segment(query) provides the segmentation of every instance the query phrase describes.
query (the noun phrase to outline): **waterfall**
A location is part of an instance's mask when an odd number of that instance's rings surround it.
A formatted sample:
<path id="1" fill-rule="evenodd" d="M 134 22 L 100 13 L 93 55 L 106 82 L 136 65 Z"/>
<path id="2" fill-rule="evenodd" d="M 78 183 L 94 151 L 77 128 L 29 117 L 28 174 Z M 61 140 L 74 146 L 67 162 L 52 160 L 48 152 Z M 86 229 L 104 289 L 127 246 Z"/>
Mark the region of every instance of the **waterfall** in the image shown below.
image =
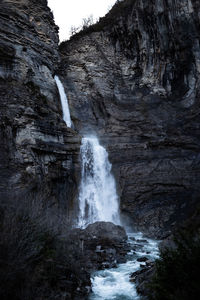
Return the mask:
<path id="1" fill-rule="evenodd" d="M 71 127 L 72 125 L 70 114 L 69 108 L 68 101 L 63 85 L 58 76 L 55 76 L 54 78 L 56 82 L 58 89 L 60 97 L 62 107 L 63 115 L 63 119 L 68 127 Z"/>
<path id="2" fill-rule="evenodd" d="M 95 137 L 84 137 L 82 140 L 81 152 L 82 168 L 82 173 L 79 196 L 79 206 L 80 210 L 78 224 L 81 227 L 85 227 L 89 224 L 93 223 L 97 221 L 108 221 L 112 222 L 116 224 L 120 224 L 118 199 L 115 182 L 114 178 L 111 173 L 111 165 L 108 159 L 108 154 L 104 147 L 100 146 L 98 139 Z"/>

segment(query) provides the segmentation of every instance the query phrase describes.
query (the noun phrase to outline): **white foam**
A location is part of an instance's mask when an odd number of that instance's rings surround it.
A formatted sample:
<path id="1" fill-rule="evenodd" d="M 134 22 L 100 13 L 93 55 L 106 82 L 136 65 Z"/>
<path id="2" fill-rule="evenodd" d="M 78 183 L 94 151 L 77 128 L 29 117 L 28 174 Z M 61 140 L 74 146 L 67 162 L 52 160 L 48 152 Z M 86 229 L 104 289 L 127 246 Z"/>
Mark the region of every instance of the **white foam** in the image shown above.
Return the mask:
<path id="1" fill-rule="evenodd" d="M 88 225 L 97 221 L 103 221 L 112 222 L 116 224 L 120 224 L 119 211 L 119 206 L 118 199 L 115 182 L 114 178 L 111 173 L 111 165 L 108 159 L 108 154 L 104 147 L 99 144 L 98 138 L 93 136 L 91 137 L 84 137 L 82 140 L 81 152 L 82 168 L 82 177 L 80 186 L 79 201 L 80 212 L 78 225 L 81 227 L 84 227 Z"/>

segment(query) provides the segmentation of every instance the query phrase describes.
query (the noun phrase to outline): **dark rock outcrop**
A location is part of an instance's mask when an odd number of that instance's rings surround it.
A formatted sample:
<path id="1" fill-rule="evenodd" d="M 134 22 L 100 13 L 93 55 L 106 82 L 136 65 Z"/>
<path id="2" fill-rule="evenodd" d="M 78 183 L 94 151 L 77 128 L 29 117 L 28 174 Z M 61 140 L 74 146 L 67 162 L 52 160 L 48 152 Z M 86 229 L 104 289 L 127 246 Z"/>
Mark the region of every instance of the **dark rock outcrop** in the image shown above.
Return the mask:
<path id="1" fill-rule="evenodd" d="M 137 291 L 140 296 L 141 296 L 143 300 L 148 299 L 149 299 L 149 285 L 152 279 L 155 274 L 155 267 L 153 263 L 150 263 L 148 264 L 139 270 L 135 272 L 130 275 L 130 281 L 136 284 Z"/>
<path id="2" fill-rule="evenodd" d="M 200 158 L 199 154 L 200 146 L 199 131 L 200 127 L 199 116 L 199 95 L 200 91 L 199 78 L 200 49 L 199 45 L 200 23 L 199 15 L 200 7 L 199 2 L 194 0 L 175 1 L 157 0 L 150 1 L 142 0 L 124 0 L 117 3 L 105 18 L 101 19 L 99 23 L 76 35 L 68 42 L 62 43 L 60 47 L 61 61 L 59 72 L 65 85 L 72 110 L 72 117 L 76 126 L 82 133 L 97 132 L 108 151 L 118 185 L 118 191 L 121 197 L 121 210 L 124 214 L 129 216 L 136 227 L 152 236 L 162 237 L 166 235 L 192 212 L 199 199 Z"/>
<path id="3" fill-rule="evenodd" d="M 0 193 L 1 205 L 6 205 L 10 202 L 17 207 L 28 208 L 32 214 L 41 212 L 48 221 L 57 223 L 68 222 L 67 217 L 71 218 L 70 214 L 78 189 L 79 164 L 78 159 L 80 143 L 80 138 L 74 130 L 68 129 L 62 119 L 62 115 L 59 96 L 53 76 L 59 62 L 58 43 L 58 29 L 53 20 L 53 16 L 45 0 L 21 0 L 11 1 L 3 0 L 0 4 L 0 99 L 1 103 L 0 120 L 0 134 L 1 138 L 0 153 Z"/>
<path id="4" fill-rule="evenodd" d="M 74 256 L 76 258 L 75 265 L 78 264 L 79 268 L 83 270 L 86 270 L 90 273 L 94 272 L 94 271 L 107 268 L 116 267 L 118 263 L 122 263 L 126 262 L 126 255 L 130 248 L 127 242 L 127 236 L 125 231 L 123 227 L 115 225 L 109 222 L 97 222 L 90 225 L 85 229 L 73 229 L 67 237 L 68 241 L 68 252 L 71 253 L 71 259 L 74 260 Z"/>

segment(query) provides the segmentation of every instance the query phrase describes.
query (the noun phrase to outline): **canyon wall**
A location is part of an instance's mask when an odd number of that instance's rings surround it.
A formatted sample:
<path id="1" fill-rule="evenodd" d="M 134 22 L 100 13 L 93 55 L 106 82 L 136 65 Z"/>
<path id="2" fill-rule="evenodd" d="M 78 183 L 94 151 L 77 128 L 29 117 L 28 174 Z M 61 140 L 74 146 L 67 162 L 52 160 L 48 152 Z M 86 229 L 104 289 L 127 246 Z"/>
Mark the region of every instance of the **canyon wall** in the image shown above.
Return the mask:
<path id="1" fill-rule="evenodd" d="M 0 158 L 0 192 L 1 206 L 8 206 L 8 202 L 18 209 L 27 209 L 33 214 L 39 215 L 40 210 L 44 219 L 46 214 L 48 222 L 59 224 L 62 220 L 67 223 L 66 215 L 70 218 L 78 188 L 77 180 L 79 172 L 79 158 L 80 138 L 76 132 L 66 126 L 62 119 L 62 113 L 58 91 L 53 77 L 59 62 L 58 43 L 58 28 L 55 24 L 46 0 L 3 0 L 0 4 L 0 97 L 1 101 L 0 122 L 1 129 Z"/>
<path id="2" fill-rule="evenodd" d="M 2 205 L 7 206 L 8 202 L 17 207 L 27 205 L 34 214 L 34 207 L 46 213 L 48 219 L 55 223 L 65 222 L 67 214 L 70 221 L 74 219 L 80 173 L 79 152 L 81 139 L 79 135 L 97 134 L 109 153 L 109 158 L 112 163 L 120 200 L 121 212 L 138 229 L 158 237 L 166 235 L 192 212 L 199 201 L 200 156 L 199 123 L 199 88 L 200 54 L 199 44 L 200 22 L 199 16 L 200 8 L 199 2 L 195 0 L 150 0 L 130 0 L 118 1 L 109 13 L 96 24 L 80 32 L 58 47 L 58 30 L 46 0 L 3 0 L 0 4 L 0 23 L 1 27 L 0 40 L 0 97 L 1 101 L 0 124 L 1 128 L 0 163 L 1 167 L 0 184 L 0 196 Z M 63 121 L 58 91 L 53 77 L 58 72 L 68 95 L 72 118 L 75 130 L 66 127 Z"/>
<path id="3" fill-rule="evenodd" d="M 191 214 L 199 201 L 200 159 L 199 118 L 200 110 L 199 105 L 200 39 L 200 20 L 199 16 L 200 8 L 199 2 L 195 0 L 150 0 L 124 0 L 117 3 L 109 13 L 96 24 L 82 31 L 60 45 L 61 62 L 59 72 L 68 94 L 73 122 L 78 130 L 83 134 L 96 132 L 108 151 L 118 186 L 121 204 L 121 211 L 125 216 L 129 216 L 136 228 L 158 237 L 165 235 Z"/>

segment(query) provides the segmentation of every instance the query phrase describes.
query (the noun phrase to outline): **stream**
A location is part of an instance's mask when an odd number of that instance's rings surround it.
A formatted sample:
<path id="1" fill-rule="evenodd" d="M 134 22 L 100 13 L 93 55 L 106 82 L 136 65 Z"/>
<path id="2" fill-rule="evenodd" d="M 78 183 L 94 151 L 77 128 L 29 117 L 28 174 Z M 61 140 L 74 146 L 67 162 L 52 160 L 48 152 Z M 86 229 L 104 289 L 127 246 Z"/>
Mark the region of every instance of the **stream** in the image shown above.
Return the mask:
<path id="1" fill-rule="evenodd" d="M 116 268 L 108 269 L 100 271 L 94 273 L 92 277 L 92 292 L 89 298 L 91 300 L 139 300 L 140 296 L 137 294 L 136 287 L 134 283 L 130 282 L 130 274 L 138 270 L 143 266 L 145 266 L 146 262 L 138 262 L 137 259 L 141 257 L 146 257 L 149 261 L 153 261 L 159 257 L 158 241 L 153 240 L 143 237 L 142 233 L 128 233 L 128 242 L 131 246 L 131 250 L 128 254 L 129 260 L 125 263 L 119 264 Z"/>

